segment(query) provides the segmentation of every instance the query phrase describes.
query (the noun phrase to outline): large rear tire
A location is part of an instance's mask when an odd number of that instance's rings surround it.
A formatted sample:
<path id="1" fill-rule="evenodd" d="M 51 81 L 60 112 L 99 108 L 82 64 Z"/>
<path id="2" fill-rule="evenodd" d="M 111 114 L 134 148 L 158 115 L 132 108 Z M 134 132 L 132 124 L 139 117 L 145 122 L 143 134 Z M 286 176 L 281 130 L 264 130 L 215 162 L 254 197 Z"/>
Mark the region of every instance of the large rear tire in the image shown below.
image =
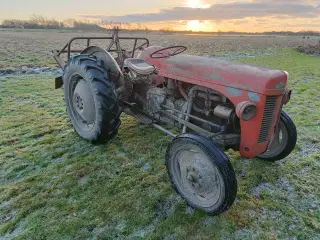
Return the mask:
<path id="1" fill-rule="evenodd" d="M 200 209 L 210 214 L 215 215 L 219 214 L 229 209 L 233 203 L 235 199 L 237 191 L 237 182 L 234 170 L 228 158 L 221 149 L 210 140 L 198 135 L 192 134 L 184 134 L 175 138 L 168 147 L 166 157 L 166 165 L 172 185 L 175 189 L 187 202 L 191 206 L 195 208 Z"/>
<path id="2" fill-rule="evenodd" d="M 289 155 L 292 152 L 296 145 L 297 139 L 297 132 L 296 127 L 294 123 L 290 117 L 284 112 L 282 111 L 280 118 L 279 127 L 278 131 L 276 132 L 272 142 L 271 143 L 268 150 L 264 153 L 258 156 L 261 159 L 267 161 L 274 162 L 283 159 Z"/>
<path id="3" fill-rule="evenodd" d="M 120 121 L 119 117 L 120 113 L 118 99 L 115 90 L 115 83 L 110 80 L 106 72 L 99 65 L 95 57 L 81 54 L 73 57 L 69 60 L 64 70 L 63 80 L 64 86 L 64 95 L 69 117 L 76 132 L 84 139 L 93 142 L 103 142 L 109 139 L 117 133 L 117 130 L 120 125 Z"/>

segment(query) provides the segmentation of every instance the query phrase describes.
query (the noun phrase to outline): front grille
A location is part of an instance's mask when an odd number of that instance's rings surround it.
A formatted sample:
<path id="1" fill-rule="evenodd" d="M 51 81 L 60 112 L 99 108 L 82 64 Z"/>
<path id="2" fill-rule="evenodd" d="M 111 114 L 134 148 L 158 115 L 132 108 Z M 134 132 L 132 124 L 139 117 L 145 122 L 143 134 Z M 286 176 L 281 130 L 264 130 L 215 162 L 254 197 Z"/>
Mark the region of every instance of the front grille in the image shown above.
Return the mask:
<path id="1" fill-rule="evenodd" d="M 267 96 L 265 106 L 263 118 L 259 136 L 258 143 L 262 143 L 268 141 L 269 141 L 270 135 L 271 130 L 273 122 L 274 122 L 274 118 L 277 117 L 275 113 L 278 96 Z"/>

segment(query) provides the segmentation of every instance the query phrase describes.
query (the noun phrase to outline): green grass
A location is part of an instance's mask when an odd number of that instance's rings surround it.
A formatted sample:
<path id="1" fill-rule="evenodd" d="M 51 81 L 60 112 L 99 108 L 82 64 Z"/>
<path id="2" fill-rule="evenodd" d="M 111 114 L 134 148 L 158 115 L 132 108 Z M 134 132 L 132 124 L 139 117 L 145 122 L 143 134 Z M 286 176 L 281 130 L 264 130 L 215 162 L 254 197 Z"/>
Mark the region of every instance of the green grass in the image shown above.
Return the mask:
<path id="1" fill-rule="evenodd" d="M 67 118 L 61 90 L 53 90 L 53 77 L 43 76 L 34 76 L 6 78 L 0 78 L 0 227 L 0 239 L 177 239 L 294 239 L 320 239 L 320 190 L 319 186 L 320 172 L 320 116 L 320 59 L 291 51 L 286 51 L 287 55 L 239 59 L 243 61 L 273 67 L 281 68 L 290 72 L 290 87 L 293 91 L 292 100 L 285 108 L 298 126 L 298 144 L 295 151 L 282 162 L 271 164 L 256 159 L 248 160 L 240 157 L 238 153 L 231 151 L 227 152 L 235 167 L 239 186 L 237 200 L 231 209 L 225 214 L 215 217 L 207 216 L 204 212 L 190 210 L 172 189 L 168 179 L 164 163 L 165 150 L 171 138 L 150 127 L 139 124 L 134 118 L 122 116 L 122 125 L 117 136 L 106 145 L 93 145 L 80 139 L 74 132 Z"/>

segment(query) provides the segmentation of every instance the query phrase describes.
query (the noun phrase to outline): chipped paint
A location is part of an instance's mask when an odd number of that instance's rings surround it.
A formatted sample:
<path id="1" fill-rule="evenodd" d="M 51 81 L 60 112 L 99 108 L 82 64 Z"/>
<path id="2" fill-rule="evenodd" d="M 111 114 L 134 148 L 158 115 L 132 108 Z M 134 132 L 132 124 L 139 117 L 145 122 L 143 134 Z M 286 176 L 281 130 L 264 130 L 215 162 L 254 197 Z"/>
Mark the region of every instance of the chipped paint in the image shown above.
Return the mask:
<path id="1" fill-rule="evenodd" d="M 238 89 L 228 87 L 227 89 L 226 87 L 226 91 L 232 96 L 242 96 L 242 91 Z"/>
<path id="2" fill-rule="evenodd" d="M 204 75 L 204 77 L 209 78 L 215 80 L 219 80 L 224 82 L 228 82 L 228 80 L 226 79 L 218 73 L 214 72 L 210 74 Z"/>
<path id="3" fill-rule="evenodd" d="M 249 86 L 236 84 L 229 84 L 229 86 L 235 88 L 243 90 L 250 91 L 251 90 Z"/>
<path id="4" fill-rule="evenodd" d="M 285 82 L 280 82 L 276 87 L 276 89 L 281 89 L 285 87 Z"/>
<path id="5" fill-rule="evenodd" d="M 255 102 L 260 102 L 260 100 L 261 100 L 259 95 L 256 93 L 252 92 L 248 92 L 248 96 L 250 100 L 250 101 Z"/>
<path id="6" fill-rule="evenodd" d="M 175 79 L 185 77 L 184 81 L 198 84 L 202 86 L 208 83 L 210 84 L 209 88 L 215 88 L 215 85 L 220 85 L 229 88 L 229 93 L 233 96 L 241 96 L 240 91 L 261 93 L 263 94 L 267 91 L 273 91 L 277 93 L 285 88 L 286 84 L 286 77 L 283 71 L 277 69 L 273 69 L 240 63 L 225 61 L 214 58 L 200 56 L 182 55 L 178 55 L 167 59 L 162 60 L 160 75 L 166 72 L 166 76 Z M 151 63 L 158 63 L 159 60 L 151 60 Z M 257 96 L 253 96 L 253 99 L 258 100 Z M 242 92 L 242 96 L 248 94 Z"/>

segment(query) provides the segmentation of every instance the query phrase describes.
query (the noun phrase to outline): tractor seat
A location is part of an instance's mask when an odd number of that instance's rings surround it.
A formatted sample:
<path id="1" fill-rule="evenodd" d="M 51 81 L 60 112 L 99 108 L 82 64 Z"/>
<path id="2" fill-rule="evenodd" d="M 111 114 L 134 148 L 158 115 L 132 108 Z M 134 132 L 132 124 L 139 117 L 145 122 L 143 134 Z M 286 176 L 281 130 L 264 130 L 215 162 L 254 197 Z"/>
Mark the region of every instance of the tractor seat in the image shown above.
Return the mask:
<path id="1" fill-rule="evenodd" d="M 129 58 L 124 60 L 124 67 L 126 67 L 140 75 L 148 75 L 152 74 L 155 70 L 155 67 L 151 64 L 141 59 L 131 58 Z"/>

